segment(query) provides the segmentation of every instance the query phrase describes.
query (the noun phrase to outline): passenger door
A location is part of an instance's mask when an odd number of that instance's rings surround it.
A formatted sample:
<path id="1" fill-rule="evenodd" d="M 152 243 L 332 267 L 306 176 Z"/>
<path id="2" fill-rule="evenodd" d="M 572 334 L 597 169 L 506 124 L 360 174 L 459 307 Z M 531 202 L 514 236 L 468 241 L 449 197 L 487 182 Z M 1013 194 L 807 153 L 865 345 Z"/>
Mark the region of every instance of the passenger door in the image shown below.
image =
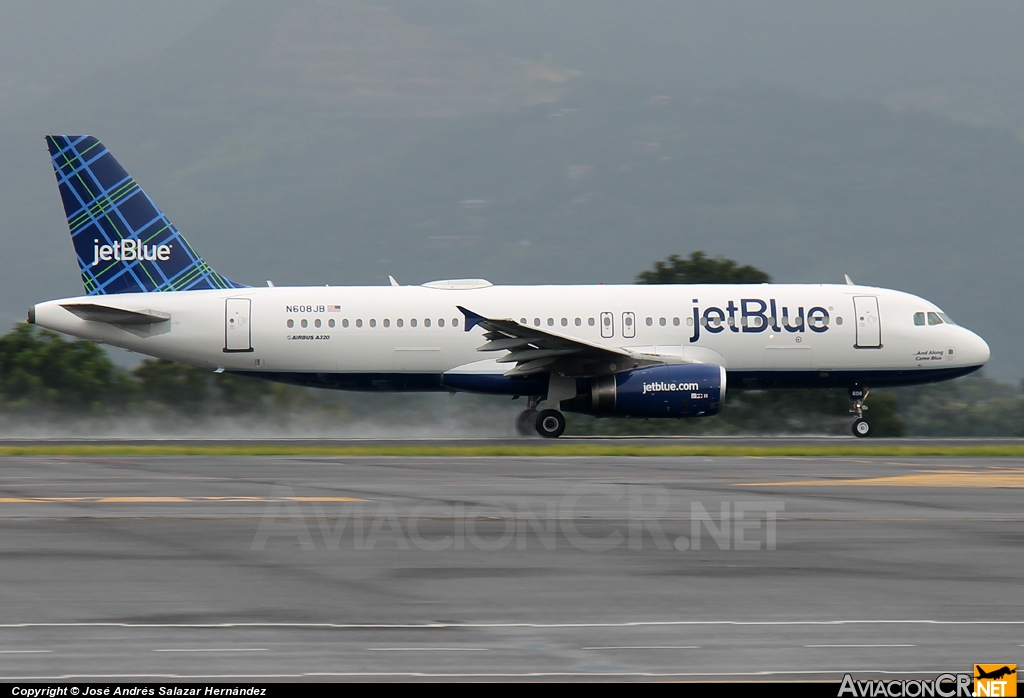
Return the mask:
<path id="1" fill-rule="evenodd" d="M 873 296 L 854 297 L 856 324 L 856 341 L 855 348 L 882 348 L 879 309 L 877 297 Z"/>
<path id="2" fill-rule="evenodd" d="M 251 312 L 251 300 L 247 298 L 227 298 L 226 302 L 225 315 L 225 341 L 224 352 L 252 352 L 250 316 Z"/>

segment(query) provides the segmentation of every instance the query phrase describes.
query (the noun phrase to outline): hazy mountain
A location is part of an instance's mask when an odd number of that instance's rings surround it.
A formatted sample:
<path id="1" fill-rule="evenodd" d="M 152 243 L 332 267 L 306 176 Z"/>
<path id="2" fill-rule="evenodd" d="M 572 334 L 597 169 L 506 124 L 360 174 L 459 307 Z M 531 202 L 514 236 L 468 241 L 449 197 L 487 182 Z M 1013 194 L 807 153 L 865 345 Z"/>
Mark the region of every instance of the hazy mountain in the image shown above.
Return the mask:
<path id="1" fill-rule="evenodd" d="M 216 269 L 248 283 L 382 283 L 390 273 L 406 284 L 453 276 L 484 276 L 504 283 L 629 282 L 656 259 L 701 249 L 762 267 L 781 282 L 838 282 L 846 272 L 859 282 L 900 288 L 928 297 L 993 343 L 992 374 L 1016 380 L 1024 354 L 1005 316 L 1023 300 L 1016 273 L 1024 242 L 1024 147 L 1014 135 L 1014 98 L 976 99 L 978 117 L 965 124 L 951 106 L 972 90 L 990 97 L 1011 80 L 1022 49 L 1003 34 L 1022 24 L 1018 10 L 979 6 L 974 17 L 941 2 L 925 17 L 916 3 L 872 3 L 828 10 L 804 3 L 734 4 L 562 2 L 265 2 L 245 0 L 194 14 L 196 30 L 181 18 L 168 48 L 110 67 L 111 51 L 95 72 L 76 65 L 69 81 L 42 84 L 33 97 L 0 104 L 8 132 L 0 175 L 0 227 L 11 251 L 0 260 L 5 301 L 0 319 L 13 323 L 31 302 L 79 293 L 81 288 L 42 136 L 49 132 L 99 135 Z M 958 98 L 923 109 L 892 109 L 899 96 L 934 88 Z M 963 58 L 995 24 L 986 51 Z"/>

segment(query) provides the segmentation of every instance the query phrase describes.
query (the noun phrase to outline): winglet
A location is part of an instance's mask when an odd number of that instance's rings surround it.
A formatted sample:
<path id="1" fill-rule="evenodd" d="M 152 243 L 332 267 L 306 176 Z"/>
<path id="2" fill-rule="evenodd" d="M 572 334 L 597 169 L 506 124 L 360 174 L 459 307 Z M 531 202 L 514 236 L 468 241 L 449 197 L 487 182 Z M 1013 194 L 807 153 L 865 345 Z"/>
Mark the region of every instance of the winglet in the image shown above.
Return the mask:
<path id="1" fill-rule="evenodd" d="M 395 278 L 391 275 L 389 275 L 388 278 L 391 286 L 394 287 L 400 286 L 400 285 Z"/>
<path id="2" fill-rule="evenodd" d="M 465 318 L 465 331 L 468 332 L 472 330 L 477 325 L 487 320 L 488 319 L 461 306 L 457 306 L 457 309 L 462 312 Z"/>
<path id="3" fill-rule="evenodd" d="M 848 274 L 844 274 L 846 284 L 849 285 L 855 285 L 854 283 Z"/>

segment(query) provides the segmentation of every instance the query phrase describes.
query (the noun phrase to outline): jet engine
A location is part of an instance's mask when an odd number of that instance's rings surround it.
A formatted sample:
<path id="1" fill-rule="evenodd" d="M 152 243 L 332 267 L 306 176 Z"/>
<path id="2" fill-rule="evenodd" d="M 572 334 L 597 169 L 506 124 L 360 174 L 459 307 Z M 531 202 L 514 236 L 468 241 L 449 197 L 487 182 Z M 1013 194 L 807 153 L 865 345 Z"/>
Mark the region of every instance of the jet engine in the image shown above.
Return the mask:
<path id="1" fill-rule="evenodd" d="M 574 399 L 561 402 L 563 410 L 600 416 L 655 417 L 673 417 L 678 418 L 716 415 L 720 410 L 726 391 L 726 372 L 724 367 L 713 364 L 672 364 L 647 367 L 589 379 L 589 391 L 584 389 Z"/>

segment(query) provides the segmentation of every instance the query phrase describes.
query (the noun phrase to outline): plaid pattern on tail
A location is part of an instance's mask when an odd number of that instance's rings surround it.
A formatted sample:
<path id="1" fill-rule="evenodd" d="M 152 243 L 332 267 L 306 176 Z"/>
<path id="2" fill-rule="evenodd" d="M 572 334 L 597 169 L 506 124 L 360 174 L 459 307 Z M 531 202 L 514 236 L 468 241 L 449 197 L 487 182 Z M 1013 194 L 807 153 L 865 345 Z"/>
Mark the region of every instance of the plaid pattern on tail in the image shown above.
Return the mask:
<path id="1" fill-rule="evenodd" d="M 46 136 L 69 227 L 87 295 L 210 289 L 243 288 L 218 274 L 194 251 L 185 239 L 104 146 L 93 136 Z"/>

